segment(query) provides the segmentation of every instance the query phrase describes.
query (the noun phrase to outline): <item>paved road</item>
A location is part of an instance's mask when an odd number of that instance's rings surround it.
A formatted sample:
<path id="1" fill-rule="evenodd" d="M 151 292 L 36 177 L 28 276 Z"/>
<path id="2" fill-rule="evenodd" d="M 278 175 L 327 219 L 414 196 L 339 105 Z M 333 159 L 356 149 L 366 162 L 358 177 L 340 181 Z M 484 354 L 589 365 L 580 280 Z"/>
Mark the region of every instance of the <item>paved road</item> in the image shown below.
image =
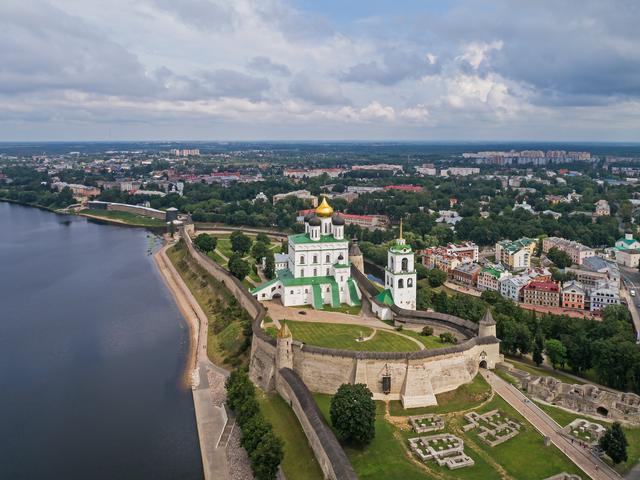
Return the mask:
<path id="1" fill-rule="evenodd" d="M 159 250 L 155 257 L 159 269 L 167 285 L 174 295 L 177 304 L 184 317 L 191 326 L 192 342 L 197 345 L 195 356 L 191 360 L 196 385 L 193 389 L 194 404 L 202 457 L 205 480 L 227 480 L 231 478 L 225 447 L 218 445 L 226 424 L 226 417 L 223 407 L 215 405 L 209 386 L 207 370 L 215 370 L 227 376 L 228 372 L 214 365 L 208 358 L 206 349 L 208 322 L 208 318 L 184 282 L 167 256 L 166 251 L 169 246 L 165 246 Z"/>
<path id="2" fill-rule="evenodd" d="M 558 424 L 534 403 L 528 400 L 526 396 L 516 388 L 491 372 L 484 370 L 480 370 L 483 376 L 498 394 L 522 415 L 544 436 L 549 437 L 552 443 L 557 447 L 590 477 L 595 480 L 621 480 L 620 476 L 599 459 L 595 457 L 587 450 L 572 443 L 560 434 L 561 428 Z"/>

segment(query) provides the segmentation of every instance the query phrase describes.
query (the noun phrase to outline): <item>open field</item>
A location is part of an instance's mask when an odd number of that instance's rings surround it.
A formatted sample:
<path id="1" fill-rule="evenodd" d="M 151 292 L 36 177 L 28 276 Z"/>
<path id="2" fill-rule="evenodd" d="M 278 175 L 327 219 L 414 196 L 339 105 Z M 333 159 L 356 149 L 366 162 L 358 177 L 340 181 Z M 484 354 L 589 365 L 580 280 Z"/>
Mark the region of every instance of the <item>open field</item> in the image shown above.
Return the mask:
<path id="1" fill-rule="evenodd" d="M 95 217 L 99 219 L 114 220 L 127 225 L 146 227 L 166 227 L 165 222 L 161 220 L 137 215 L 127 212 L 103 210 L 84 209 L 79 214 L 90 218 Z"/>
<path id="2" fill-rule="evenodd" d="M 428 349 L 442 348 L 453 344 L 450 343 L 443 343 L 437 335 L 424 336 L 419 333 L 408 329 L 404 329 L 399 332 L 413 338 L 414 338 L 420 342 Z"/>
<path id="3" fill-rule="evenodd" d="M 361 336 L 366 337 L 374 333 L 372 328 L 357 325 L 337 324 L 328 324 L 317 322 L 300 322 L 287 320 L 286 322 L 296 340 L 312 345 L 328 348 L 363 351 L 398 351 L 402 352 L 419 350 L 419 346 L 410 340 L 390 332 L 378 330 L 370 340 L 359 342 L 355 340 Z"/>
<path id="4" fill-rule="evenodd" d="M 555 447 L 544 447 L 542 436 L 498 396 L 483 404 L 478 398 L 488 399 L 487 390 L 490 386 L 479 376 L 471 383 L 449 393 L 446 399 L 439 397 L 444 410 L 451 413 L 445 414 L 445 432 L 452 433 L 465 441 L 465 451 L 475 462 L 475 466 L 451 470 L 428 461 L 424 467 L 410 455 L 407 444 L 409 439 L 418 436 L 405 425 L 395 422 L 391 423 L 384 418 L 384 404 L 377 401 L 378 413 L 376 419 L 376 438 L 365 448 L 344 447 L 346 452 L 360 478 L 374 480 L 392 478 L 412 479 L 425 478 L 476 480 L 492 480 L 501 477 L 502 472 L 517 480 L 538 480 L 563 471 L 580 474 L 580 470 Z M 479 414 L 496 408 L 523 424 L 521 432 L 515 437 L 495 447 L 491 447 L 480 440 L 475 431 L 465 432 L 461 428 L 465 423 L 462 412 L 474 408 Z M 315 398 L 326 420 L 330 423 L 329 409 L 331 396 L 317 394 Z M 411 409 L 400 414 L 416 414 L 418 409 Z M 399 413 L 397 407 L 390 411 L 391 416 Z M 454 413 L 454 408 L 462 413 Z"/>
<path id="5" fill-rule="evenodd" d="M 258 391 L 258 399 L 261 410 L 265 417 L 273 426 L 275 432 L 284 442 L 284 457 L 281 467 L 286 477 L 292 479 L 322 480 L 324 476 L 297 418 L 291 408 L 279 395 L 274 393 L 268 394 Z"/>

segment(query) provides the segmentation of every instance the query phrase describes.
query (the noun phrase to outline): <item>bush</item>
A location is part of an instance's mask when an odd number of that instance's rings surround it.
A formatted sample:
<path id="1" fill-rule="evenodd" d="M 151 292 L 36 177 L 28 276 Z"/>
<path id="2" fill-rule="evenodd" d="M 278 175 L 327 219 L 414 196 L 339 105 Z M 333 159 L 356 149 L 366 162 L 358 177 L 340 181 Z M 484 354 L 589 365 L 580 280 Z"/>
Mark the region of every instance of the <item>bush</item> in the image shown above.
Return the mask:
<path id="1" fill-rule="evenodd" d="M 436 268 L 432 268 L 434 269 L 429 270 L 427 274 L 427 278 L 429 282 L 430 286 L 434 288 L 440 286 L 445 282 L 447 278 L 447 274 L 443 271 Z"/>
<path id="2" fill-rule="evenodd" d="M 429 336 L 433 335 L 434 331 L 432 327 L 428 326 L 424 326 L 421 332 L 421 335 L 425 336 Z"/>
<path id="3" fill-rule="evenodd" d="M 599 445 L 611 459 L 615 465 L 628 459 L 627 450 L 628 442 L 619 422 L 614 422 L 607 430 L 600 440 Z"/>
<path id="4" fill-rule="evenodd" d="M 248 262 L 244 261 L 239 254 L 233 254 L 229 259 L 228 266 L 230 273 L 240 280 L 243 280 L 249 273 L 251 268 Z"/>
<path id="5" fill-rule="evenodd" d="M 443 343 L 450 343 L 455 344 L 457 343 L 457 339 L 453 333 L 449 332 L 444 332 L 439 335 L 440 342 Z"/>
<path id="6" fill-rule="evenodd" d="M 331 398 L 330 413 L 331 422 L 340 440 L 361 445 L 368 444 L 375 436 L 375 423 L 376 407 L 372 393 L 365 384 L 342 384 L 336 394 Z"/>

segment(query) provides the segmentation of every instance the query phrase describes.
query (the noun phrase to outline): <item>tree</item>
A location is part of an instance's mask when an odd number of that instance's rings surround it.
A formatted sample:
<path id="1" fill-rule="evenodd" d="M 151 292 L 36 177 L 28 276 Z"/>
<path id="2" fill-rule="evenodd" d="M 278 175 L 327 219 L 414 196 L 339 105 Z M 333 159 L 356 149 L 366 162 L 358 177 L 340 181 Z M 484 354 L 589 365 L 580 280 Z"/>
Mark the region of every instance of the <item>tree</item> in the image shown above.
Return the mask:
<path id="1" fill-rule="evenodd" d="M 275 435 L 271 430 L 264 435 L 256 447 L 250 455 L 252 470 L 257 480 L 272 480 L 276 479 L 278 468 L 284 456 L 283 444 L 282 440 Z"/>
<path id="2" fill-rule="evenodd" d="M 429 336 L 433 335 L 434 331 L 432 327 L 428 326 L 424 326 L 421 332 L 421 335 L 425 336 Z"/>
<path id="3" fill-rule="evenodd" d="M 243 425 L 241 444 L 250 455 L 255 450 L 263 437 L 268 433 L 272 431 L 272 426 L 266 421 L 262 415 L 254 415 Z"/>
<path id="4" fill-rule="evenodd" d="M 566 362 L 566 357 L 567 353 L 565 347 L 560 340 L 554 339 L 549 339 L 545 341 L 545 352 L 549 358 L 555 370 L 558 365 L 563 367 Z"/>
<path id="5" fill-rule="evenodd" d="M 434 269 L 429 270 L 427 274 L 427 278 L 429 282 L 430 286 L 434 288 L 442 285 L 446 281 L 447 277 L 446 272 L 436 268 L 432 268 Z"/>
<path id="6" fill-rule="evenodd" d="M 484 290 L 481 295 L 480 298 L 491 305 L 495 305 L 501 298 L 501 294 L 496 291 L 492 290 Z"/>
<path id="7" fill-rule="evenodd" d="M 627 451 L 628 443 L 624 432 L 619 422 L 614 422 L 606 431 L 604 435 L 600 438 L 599 444 L 602 449 L 611 459 L 615 465 L 628 459 Z"/>
<path id="8" fill-rule="evenodd" d="M 266 245 L 270 245 L 271 242 L 268 236 L 264 233 L 258 233 L 256 237 L 256 241 L 264 243 Z"/>
<path id="9" fill-rule="evenodd" d="M 256 241 L 253 245 L 252 249 L 251 250 L 252 255 L 256 261 L 256 262 L 260 262 L 262 258 L 266 257 L 269 250 L 267 246 L 262 242 Z"/>
<path id="10" fill-rule="evenodd" d="M 535 337 L 532 357 L 535 364 L 539 366 L 544 362 L 544 358 L 543 354 L 544 350 L 544 339 L 539 332 Z"/>
<path id="11" fill-rule="evenodd" d="M 367 444 L 375 437 L 375 420 L 376 408 L 372 393 L 365 384 L 342 384 L 331 400 L 330 413 L 331 422 L 340 440 L 361 445 Z"/>
<path id="12" fill-rule="evenodd" d="M 228 265 L 229 271 L 233 275 L 240 280 L 242 280 L 248 275 L 250 271 L 250 267 L 249 263 L 243 260 L 240 254 L 235 253 L 229 258 Z"/>
<path id="13" fill-rule="evenodd" d="M 208 253 L 216 249 L 217 243 L 217 239 L 211 235 L 202 233 L 197 236 L 194 241 L 195 246 L 204 253 Z"/>
<path id="14" fill-rule="evenodd" d="M 270 279 L 274 278 L 275 274 L 275 259 L 274 254 L 273 252 L 269 250 L 266 256 L 264 272 L 265 276 L 269 279 Z"/>
<path id="15" fill-rule="evenodd" d="M 244 256 L 250 251 L 253 242 L 251 238 L 247 236 L 243 233 L 239 231 L 234 231 L 230 236 L 232 251 Z"/>
<path id="16" fill-rule="evenodd" d="M 565 252 L 555 247 L 551 248 L 547 254 L 547 257 L 559 268 L 564 268 L 569 267 L 573 264 L 571 257 Z"/>

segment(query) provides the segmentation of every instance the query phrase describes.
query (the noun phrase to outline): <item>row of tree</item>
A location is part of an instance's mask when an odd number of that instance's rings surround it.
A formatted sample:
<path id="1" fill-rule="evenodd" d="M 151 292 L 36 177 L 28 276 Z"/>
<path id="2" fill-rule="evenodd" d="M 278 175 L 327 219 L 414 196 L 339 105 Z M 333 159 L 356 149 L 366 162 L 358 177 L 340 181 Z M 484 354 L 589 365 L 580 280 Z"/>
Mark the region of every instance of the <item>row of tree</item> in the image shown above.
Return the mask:
<path id="1" fill-rule="evenodd" d="M 227 404 L 236 414 L 236 418 L 242 433 L 241 444 L 245 449 L 249 456 L 253 473 L 257 480 L 274 480 L 277 476 L 278 468 L 284 457 L 283 441 L 274 433 L 272 425 L 264 417 L 260 409 L 255 388 L 244 369 L 236 369 L 230 375 L 225 384 L 227 391 Z"/>

